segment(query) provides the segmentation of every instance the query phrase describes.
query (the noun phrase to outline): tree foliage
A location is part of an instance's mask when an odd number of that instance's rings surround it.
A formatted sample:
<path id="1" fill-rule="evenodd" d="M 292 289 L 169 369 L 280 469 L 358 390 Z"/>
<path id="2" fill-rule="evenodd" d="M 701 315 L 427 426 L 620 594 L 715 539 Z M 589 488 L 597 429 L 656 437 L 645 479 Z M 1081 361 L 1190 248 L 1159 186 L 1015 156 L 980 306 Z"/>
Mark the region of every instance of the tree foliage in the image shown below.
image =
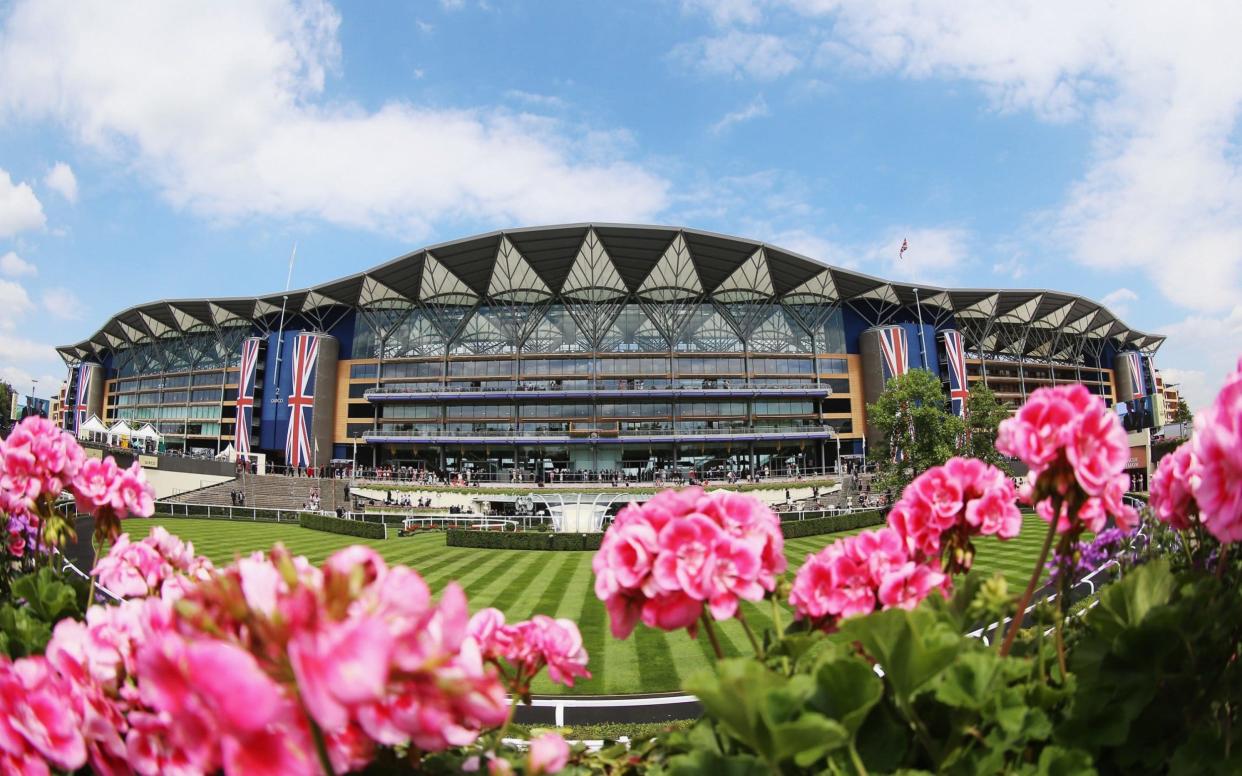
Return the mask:
<path id="1" fill-rule="evenodd" d="M 955 454 L 964 429 L 962 420 L 949 413 L 939 377 L 926 370 L 914 369 L 901 376 L 890 379 L 878 400 L 867 408 L 869 420 L 881 431 L 882 437 L 879 448 L 872 457 L 879 462 L 879 486 L 899 494 L 913 478 L 926 469 L 943 463 Z"/>
<path id="2" fill-rule="evenodd" d="M 1183 399 L 1178 402 L 1178 405 L 1172 417 L 1172 422 L 1177 423 L 1192 424 L 1194 418 L 1193 413 L 1186 401 Z"/>
<path id="3" fill-rule="evenodd" d="M 997 400 L 994 392 L 980 381 L 970 388 L 964 421 L 966 431 L 959 441 L 958 454 L 963 456 L 977 458 L 991 464 L 1007 470 L 1005 458 L 996 450 L 995 443 L 999 424 L 1010 415 L 1008 409 Z"/>

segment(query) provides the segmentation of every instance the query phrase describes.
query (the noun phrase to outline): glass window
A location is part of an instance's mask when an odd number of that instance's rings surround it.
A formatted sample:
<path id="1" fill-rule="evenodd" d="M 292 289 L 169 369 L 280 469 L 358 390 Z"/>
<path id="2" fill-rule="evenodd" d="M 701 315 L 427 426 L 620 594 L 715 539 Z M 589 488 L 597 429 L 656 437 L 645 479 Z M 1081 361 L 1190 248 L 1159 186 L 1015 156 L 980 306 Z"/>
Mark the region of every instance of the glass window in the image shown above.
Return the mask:
<path id="1" fill-rule="evenodd" d="M 200 373 L 193 375 L 192 384 L 195 386 L 219 385 L 222 383 L 223 373 L 219 371 L 213 371 L 215 372 Z"/>
<path id="2" fill-rule="evenodd" d="M 847 360 L 842 358 L 819 358 L 819 371 L 822 373 L 848 373 L 848 367 Z"/>
<path id="3" fill-rule="evenodd" d="M 362 364 L 353 364 L 350 368 L 350 379 L 374 379 L 378 374 L 378 365 L 373 363 L 364 363 Z"/>
<path id="4" fill-rule="evenodd" d="M 196 389 L 191 392 L 190 400 L 193 402 L 217 402 L 221 400 L 222 392 L 218 387 L 213 389 Z"/>

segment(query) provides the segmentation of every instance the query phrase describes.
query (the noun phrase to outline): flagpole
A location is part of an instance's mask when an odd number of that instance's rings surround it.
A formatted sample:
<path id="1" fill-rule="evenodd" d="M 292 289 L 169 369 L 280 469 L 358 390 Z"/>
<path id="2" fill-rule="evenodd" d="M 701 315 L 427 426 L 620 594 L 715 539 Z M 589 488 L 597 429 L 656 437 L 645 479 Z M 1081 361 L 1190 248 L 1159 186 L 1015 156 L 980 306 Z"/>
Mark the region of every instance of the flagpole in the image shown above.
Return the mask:
<path id="1" fill-rule="evenodd" d="M 920 348 L 922 358 L 923 368 L 932 371 L 928 364 L 924 333 L 923 322 L 921 314 L 921 305 L 919 299 L 919 289 L 915 286 L 914 291 L 919 331 Z"/>
<path id="2" fill-rule="evenodd" d="M 282 360 L 283 344 L 283 326 L 285 321 L 286 307 L 296 253 L 297 245 L 295 240 L 290 257 L 285 292 L 282 298 L 282 303 L 278 333 L 274 383 L 275 393 L 272 403 L 276 404 L 280 403 L 280 369 Z"/>

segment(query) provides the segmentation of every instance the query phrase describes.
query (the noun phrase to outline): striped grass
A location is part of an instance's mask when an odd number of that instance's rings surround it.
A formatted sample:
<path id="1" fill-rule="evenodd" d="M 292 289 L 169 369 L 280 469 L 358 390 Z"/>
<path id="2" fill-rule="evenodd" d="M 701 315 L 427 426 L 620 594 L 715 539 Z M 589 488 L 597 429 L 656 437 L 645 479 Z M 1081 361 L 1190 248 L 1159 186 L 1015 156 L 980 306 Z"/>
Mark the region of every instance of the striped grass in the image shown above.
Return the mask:
<path id="1" fill-rule="evenodd" d="M 710 665 L 712 650 L 705 635 L 693 640 L 684 632 L 667 633 L 640 626 L 628 640 L 618 641 L 610 635 L 606 610 L 593 593 L 592 553 L 487 550 L 447 547 L 441 532 L 387 540 L 367 540 L 308 530 L 295 525 L 236 522 L 167 517 L 148 520 L 130 520 L 124 525 L 132 536 L 145 536 L 151 525 L 159 524 L 195 545 L 195 550 L 219 564 L 282 541 L 291 551 L 317 563 L 342 547 L 358 542 L 375 548 L 391 563 L 408 565 L 418 570 L 437 594 L 454 579 L 466 590 L 472 610 L 492 605 L 502 610 L 511 621 L 539 614 L 569 618 L 578 623 L 591 659 L 592 678 L 567 689 L 541 678 L 534 687 L 535 693 L 607 694 L 677 691 L 689 675 Z M 979 540 L 973 574 L 1002 574 L 1015 594 L 1025 585 L 1044 538 L 1046 525 L 1034 515 L 1024 515 L 1024 532 L 1008 543 L 985 537 Z M 801 565 L 805 557 L 844 535 L 835 534 L 789 540 L 785 547 L 791 570 Z M 741 624 L 734 620 L 716 624 L 723 651 L 729 655 L 747 654 L 751 648 Z M 743 604 L 743 614 L 756 632 L 771 626 L 771 605 L 764 601 L 760 605 Z M 784 624 L 791 622 L 792 612 L 782 604 L 780 616 Z"/>

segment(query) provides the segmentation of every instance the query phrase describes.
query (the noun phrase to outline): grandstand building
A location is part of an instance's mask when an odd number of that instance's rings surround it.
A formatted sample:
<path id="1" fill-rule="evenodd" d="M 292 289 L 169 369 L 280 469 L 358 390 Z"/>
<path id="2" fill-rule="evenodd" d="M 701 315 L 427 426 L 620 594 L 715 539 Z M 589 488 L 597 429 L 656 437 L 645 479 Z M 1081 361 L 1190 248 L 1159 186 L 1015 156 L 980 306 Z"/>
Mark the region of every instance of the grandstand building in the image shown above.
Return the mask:
<path id="1" fill-rule="evenodd" d="M 495 232 L 424 248 L 358 274 L 303 290 L 243 297 L 155 301 L 118 312 L 84 341 L 57 349 L 70 369 L 62 400 L 64 424 L 72 430 L 94 415 L 106 424 L 154 425 L 167 447 L 262 456 L 268 464 L 318 468 L 334 460 L 503 475 L 516 470 L 536 479 L 549 469 L 642 472 L 677 466 L 811 470 L 865 457 L 870 439 L 866 408 L 891 376 L 916 368 L 929 368 L 943 380 L 946 405 L 960 414 L 967 387 L 983 381 L 1011 408 L 1040 386 L 1079 381 L 1111 404 L 1125 404 L 1129 429 L 1153 426 L 1157 385 L 1152 357 L 1165 338 L 1134 330 L 1094 300 L 1058 291 L 942 288 L 886 280 L 832 267 L 773 245 L 689 229 L 641 225 L 583 224 Z"/>

